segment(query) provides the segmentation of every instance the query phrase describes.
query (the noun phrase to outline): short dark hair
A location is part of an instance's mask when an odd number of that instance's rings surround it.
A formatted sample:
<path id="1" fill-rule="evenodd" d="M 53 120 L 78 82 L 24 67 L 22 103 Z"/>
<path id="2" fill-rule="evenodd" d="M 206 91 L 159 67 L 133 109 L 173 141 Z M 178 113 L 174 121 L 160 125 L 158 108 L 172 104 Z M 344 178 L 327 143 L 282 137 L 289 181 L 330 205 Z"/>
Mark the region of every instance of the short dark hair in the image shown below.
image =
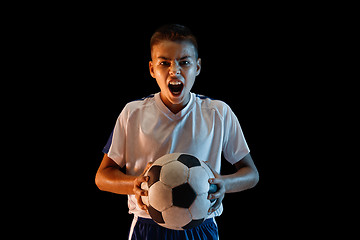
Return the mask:
<path id="1" fill-rule="evenodd" d="M 150 43 L 150 50 L 152 50 L 152 47 L 160 42 L 165 40 L 174 41 L 188 41 L 194 46 L 195 50 L 195 58 L 198 58 L 198 47 L 196 38 L 192 33 L 188 27 L 182 25 L 176 24 L 169 24 L 162 26 L 155 31 L 151 38 Z"/>

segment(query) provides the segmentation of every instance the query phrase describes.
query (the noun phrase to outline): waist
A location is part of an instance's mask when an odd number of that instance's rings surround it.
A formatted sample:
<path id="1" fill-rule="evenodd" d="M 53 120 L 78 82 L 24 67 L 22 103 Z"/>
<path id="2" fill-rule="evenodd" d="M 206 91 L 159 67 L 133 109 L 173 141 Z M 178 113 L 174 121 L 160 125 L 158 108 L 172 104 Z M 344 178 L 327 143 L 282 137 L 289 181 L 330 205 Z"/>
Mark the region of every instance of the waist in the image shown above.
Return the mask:
<path id="1" fill-rule="evenodd" d="M 150 218 L 146 218 L 138 217 L 137 221 L 141 223 L 150 224 L 158 225 L 155 221 Z M 203 221 L 200 225 L 212 223 L 215 223 L 214 218 L 210 218 L 206 219 L 204 222 Z"/>

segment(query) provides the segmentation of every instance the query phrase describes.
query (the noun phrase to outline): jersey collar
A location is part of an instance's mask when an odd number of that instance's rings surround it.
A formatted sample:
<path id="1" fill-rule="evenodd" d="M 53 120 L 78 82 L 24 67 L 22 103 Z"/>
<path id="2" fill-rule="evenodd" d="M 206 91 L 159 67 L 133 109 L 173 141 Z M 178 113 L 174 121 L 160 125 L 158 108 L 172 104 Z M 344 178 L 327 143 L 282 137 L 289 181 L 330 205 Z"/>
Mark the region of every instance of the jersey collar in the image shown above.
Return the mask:
<path id="1" fill-rule="evenodd" d="M 190 112 L 194 105 L 195 98 L 195 94 L 194 94 L 190 92 L 190 99 L 188 103 L 186 106 L 184 106 L 186 107 L 176 114 L 175 114 L 169 110 L 163 102 L 160 97 L 160 92 L 155 94 L 155 100 L 156 104 L 161 112 L 169 118 L 175 120 L 179 119 L 183 117 Z"/>

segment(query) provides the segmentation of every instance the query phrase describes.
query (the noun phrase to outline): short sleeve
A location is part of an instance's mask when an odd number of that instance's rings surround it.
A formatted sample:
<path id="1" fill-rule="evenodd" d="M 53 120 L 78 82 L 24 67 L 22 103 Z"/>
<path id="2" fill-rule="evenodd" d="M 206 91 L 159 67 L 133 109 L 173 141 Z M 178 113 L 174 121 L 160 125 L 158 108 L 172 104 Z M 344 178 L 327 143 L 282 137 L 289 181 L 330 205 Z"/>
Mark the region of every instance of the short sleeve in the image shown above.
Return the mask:
<path id="1" fill-rule="evenodd" d="M 232 164 L 236 163 L 248 154 L 250 151 L 246 141 L 238 119 L 227 104 L 224 113 L 224 130 L 223 153 L 226 160 Z"/>
<path id="2" fill-rule="evenodd" d="M 119 116 L 117 120 L 113 131 L 105 147 L 104 148 L 103 152 L 108 151 L 107 153 L 109 157 L 110 158 L 117 163 L 120 167 L 124 167 L 125 166 L 125 162 L 126 132 L 127 119 L 126 114 L 127 116 L 125 109 L 124 109 Z"/>
<path id="3" fill-rule="evenodd" d="M 110 147 L 112 143 L 113 131 L 112 131 L 109 138 L 108 139 L 108 140 L 105 146 L 104 147 L 102 152 L 106 154 L 108 154 Z"/>

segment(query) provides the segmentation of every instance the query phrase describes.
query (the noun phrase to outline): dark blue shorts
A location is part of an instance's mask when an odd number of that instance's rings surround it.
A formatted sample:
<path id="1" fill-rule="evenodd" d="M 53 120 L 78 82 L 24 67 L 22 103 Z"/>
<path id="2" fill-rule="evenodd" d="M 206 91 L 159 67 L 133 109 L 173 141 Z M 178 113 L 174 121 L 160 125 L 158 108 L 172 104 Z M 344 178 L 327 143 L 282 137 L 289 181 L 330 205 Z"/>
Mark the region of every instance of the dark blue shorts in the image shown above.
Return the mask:
<path id="1" fill-rule="evenodd" d="M 130 235 L 132 232 L 132 236 L 128 239 L 135 240 L 218 240 L 218 229 L 216 224 L 213 218 L 205 220 L 202 224 L 198 226 L 191 229 L 183 230 L 175 230 L 169 229 L 162 227 L 156 223 L 151 219 L 149 219 L 138 217 L 137 222 L 130 231 Z"/>

